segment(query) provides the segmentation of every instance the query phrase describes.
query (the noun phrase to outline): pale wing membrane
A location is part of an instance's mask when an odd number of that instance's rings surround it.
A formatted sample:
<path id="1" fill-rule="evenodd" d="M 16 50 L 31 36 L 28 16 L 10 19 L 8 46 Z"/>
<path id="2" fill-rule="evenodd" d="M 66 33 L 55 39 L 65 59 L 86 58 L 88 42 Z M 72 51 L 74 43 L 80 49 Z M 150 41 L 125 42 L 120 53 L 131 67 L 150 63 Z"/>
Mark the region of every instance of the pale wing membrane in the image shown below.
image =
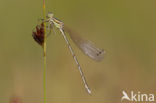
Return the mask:
<path id="1" fill-rule="evenodd" d="M 68 32 L 71 38 L 76 45 L 88 56 L 92 59 L 97 61 L 101 61 L 104 57 L 105 51 L 96 47 L 91 41 L 85 40 L 83 39 L 70 29 L 65 26 L 64 28 L 66 33 L 67 32 Z"/>

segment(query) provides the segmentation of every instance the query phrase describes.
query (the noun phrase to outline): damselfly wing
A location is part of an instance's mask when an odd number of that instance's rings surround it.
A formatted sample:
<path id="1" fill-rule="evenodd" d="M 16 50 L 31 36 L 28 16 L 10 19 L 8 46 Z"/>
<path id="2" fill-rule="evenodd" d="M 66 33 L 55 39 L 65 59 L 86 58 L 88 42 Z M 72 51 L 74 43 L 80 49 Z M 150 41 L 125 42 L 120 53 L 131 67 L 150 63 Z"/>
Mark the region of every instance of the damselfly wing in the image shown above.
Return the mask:
<path id="1" fill-rule="evenodd" d="M 92 41 L 86 40 L 80 37 L 77 33 L 70 29 L 66 26 L 64 26 L 65 33 L 66 31 L 70 36 L 73 41 L 84 53 L 92 59 L 96 61 L 101 61 L 104 57 L 105 51 L 102 49 L 97 48 L 94 44 L 95 43 L 90 42 Z"/>

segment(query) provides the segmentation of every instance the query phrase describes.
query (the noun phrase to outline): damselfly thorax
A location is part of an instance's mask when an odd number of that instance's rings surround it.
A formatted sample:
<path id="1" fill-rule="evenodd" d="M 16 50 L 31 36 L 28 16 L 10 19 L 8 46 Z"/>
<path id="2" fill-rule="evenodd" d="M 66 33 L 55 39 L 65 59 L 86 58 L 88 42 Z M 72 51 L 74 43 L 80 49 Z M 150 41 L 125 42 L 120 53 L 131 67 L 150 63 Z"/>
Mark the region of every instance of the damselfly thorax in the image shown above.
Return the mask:
<path id="1" fill-rule="evenodd" d="M 55 33 L 54 29 L 54 25 L 57 29 L 58 28 L 62 35 L 72 55 L 80 73 L 82 80 L 88 93 L 91 94 L 91 91 L 88 86 L 87 82 L 85 78 L 85 76 L 79 63 L 76 56 L 74 51 L 65 33 L 65 32 L 69 34 L 69 35 L 73 41 L 80 49 L 83 53 L 92 59 L 96 61 L 101 61 L 103 59 L 105 52 L 103 49 L 100 49 L 95 46 L 91 41 L 83 39 L 72 30 L 69 28 L 65 26 L 63 22 L 55 18 L 54 17 L 53 13 L 48 13 L 47 18 L 48 19 L 44 20 L 48 25 L 47 29 L 48 29 L 51 31 L 49 32 L 50 34 L 52 29 Z"/>
<path id="2" fill-rule="evenodd" d="M 59 29 L 63 29 L 64 25 L 65 24 L 61 21 L 55 18 L 54 18 L 52 13 L 48 13 L 47 18 L 47 20 L 45 21 L 49 22 L 49 23 L 51 26 L 51 28 L 54 24 L 55 26 L 55 27 Z"/>

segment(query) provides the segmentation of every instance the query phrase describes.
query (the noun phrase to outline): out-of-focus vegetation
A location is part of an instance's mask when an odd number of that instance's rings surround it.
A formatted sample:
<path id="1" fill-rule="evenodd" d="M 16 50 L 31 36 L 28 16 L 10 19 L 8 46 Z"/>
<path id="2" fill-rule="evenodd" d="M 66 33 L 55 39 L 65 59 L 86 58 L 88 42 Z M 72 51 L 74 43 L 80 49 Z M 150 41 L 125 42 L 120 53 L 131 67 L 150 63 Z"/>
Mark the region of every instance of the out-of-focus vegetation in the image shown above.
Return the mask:
<path id="1" fill-rule="evenodd" d="M 72 43 L 73 48 L 74 48 L 92 91 L 92 96 L 88 95 L 83 86 L 79 73 L 65 42 L 59 32 L 57 31 L 57 35 L 53 35 L 48 36 L 47 59 L 48 68 L 47 73 L 47 103 L 121 103 L 122 90 L 131 91 L 131 90 L 144 92 L 145 93 L 156 93 L 156 42 L 156 9 L 156 0 L 46 0 L 47 12 L 49 11 L 53 12 L 55 16 L 61 20 L 67 25 L 76 31 L 80 33 L 83 37 L 92 41 L 99 47 L 104 48 L 107 52 L 105 59 L 101 62 L 97 63 L 91 60 L 87 57 Z M 32 37 L 32 31 L 38 22 L 38 19 L 42 18 L 42 0 L 1 0 L 0 3 L 0 45 L 0 103 L 9 103 L 10 99 L 15 96 L 19 97 L 25 103 L 42 103 L 43 99 L 43 88 L 42 84 L 43 64 L 43 55 L 42 48 L 36 43 L 34 41 Z"/>

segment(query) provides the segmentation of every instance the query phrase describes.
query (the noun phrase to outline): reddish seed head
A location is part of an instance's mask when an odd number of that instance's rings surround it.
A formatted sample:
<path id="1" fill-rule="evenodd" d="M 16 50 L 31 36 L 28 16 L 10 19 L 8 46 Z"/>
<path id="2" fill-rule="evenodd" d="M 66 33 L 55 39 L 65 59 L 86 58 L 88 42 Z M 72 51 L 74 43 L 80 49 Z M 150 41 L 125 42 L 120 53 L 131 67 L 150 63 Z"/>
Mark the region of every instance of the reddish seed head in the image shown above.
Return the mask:
<path id="1" fill-rule="evenodd" d="M 44 40 L 44 23 L 42 22 L 41 24 L 36 26 L 36 31 L 33 31 L 32 35 L 34 40 L 40 45 L 43 46 Z"/>

